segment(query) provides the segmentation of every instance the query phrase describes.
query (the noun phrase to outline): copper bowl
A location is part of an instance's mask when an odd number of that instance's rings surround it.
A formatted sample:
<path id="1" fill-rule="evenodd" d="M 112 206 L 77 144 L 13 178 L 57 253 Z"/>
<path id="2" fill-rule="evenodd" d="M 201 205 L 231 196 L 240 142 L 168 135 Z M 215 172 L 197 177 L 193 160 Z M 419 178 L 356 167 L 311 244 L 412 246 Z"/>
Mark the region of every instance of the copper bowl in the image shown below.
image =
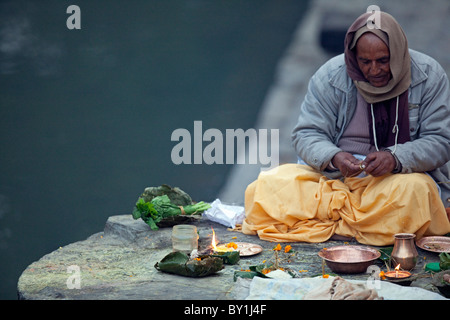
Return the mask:
<path id="1" fill-rule="evenodd" d="M 337 273 L 345 273 L 347 274 L 362 273 L 366 272 L 368 267 L 374 264 L 374 261 L 379 258 L 381 254 L 379 251 L 369 247 L 364 246 L 342 245 L 344 246 L 339 246 L 323 249 L 317 254 L 324 259 L 328 267 L 333 271 Z"/>

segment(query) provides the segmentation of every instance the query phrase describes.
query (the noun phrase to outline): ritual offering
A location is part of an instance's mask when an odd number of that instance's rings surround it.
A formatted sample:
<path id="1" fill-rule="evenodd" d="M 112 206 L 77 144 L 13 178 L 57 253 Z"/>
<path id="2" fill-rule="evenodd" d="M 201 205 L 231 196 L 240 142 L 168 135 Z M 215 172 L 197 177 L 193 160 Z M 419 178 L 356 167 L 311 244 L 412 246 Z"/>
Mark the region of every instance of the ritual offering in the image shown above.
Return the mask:
<path id="1" fill-rule="evenodd" d="M 240 254 L 238 250 L 237 249 L 237 245 L 233 243 L 229 243 L 225 245 L 217 246 L 217 242 L 215 234 L 214 229 L 212 229 L 213 233 L 211 244 L 211 256 L 221 258 L 225 264 L 236 264 L 240 259 Z"/>
<path id="2" fill-rule="evenodd" d="M 404 286 L 409 286 L 415 278 L 409 271 L 403 270 L 400 269 L 400 264 L 395 267 L 394 271 L 391 271 L 383 272 L 383 279 L 388 280 L 389 282 Z"/>
<path id="3" fill-rule="evenodd" d="M 375 260 L 379 258 L 381 254 L 380 252 L 372 248 L 364 246 L 342 245 L 344 246 L 337 246 L 323 249 L 317 254 L 323 259 L 324 259 L 328 267 L 333 271 L 337 273 L 343 273 L 350 274 L 366 272 L 368 267 L 373 264 Z"/>
<path id="4" fill-rule="evenodd" d="M 158 270 L 164 272 L 183 276 L 192 277 L 203 277 L 211 275 L 216 273 L 224 268 L 223 264 L 223 260 L 219 258 L 210 256 L 191 258 L 186 254 L 182 252 L 176 251 L 177 252 L 172 252 L 165 256 L 161 261 L 156 263 L 154 267 Z"/>
<path id="5" fill-rule="evenodd" d="M 241 257 L 244 256 L 250 256 L 255 255 L 262 252 L 263 248 L 259 245 L 251 243 L 243 242 L 232 242 L 224 244 L 218 245 L 218 241 L 217 241 L 214 229 L 212 229 L 212 235 L 211 248 L 214 253 L 220 253 L 233 252 L 237 251 Z"/>
<path id="6" fill-rule="evenodd" d="M 252 256 L 260 253 L 263 249 L 261 246 L 256 244 L 244 242 L 236 242 L 237 248 L 237 249 L 239 252 L 241 257 Z"/>
<path id="7" fill-rule="evenodd" d="M 388 271 L 384 273 L 384 276 L 389 280 L 404 280 L 410 277 L 411 277 L 411 273 L 407 271 L 403 270 L 400 270 L 400 264 L 395 267 L 394 271 Z"/>
<path id="8" fill-rule="evenodd" d="M 450 253 L 450 237 L 442 236 L 430 236 L 428 237 L 424 237 L 417 241 L 416 244 L 418 247 L 427 251 L 439 253 L 446 252 Z"/>
<path id="9" fill-rule="evenodd" d="M 240 256 L 238 251 L 232 251 L 228 252 L 218 252 L 211 254 L 211 257 L 216 257 L 222 259 L 224 264 L 233 265 L 238 263 L 240 259 Z"/>
<path id="10" fill-rule="evenodd" d="M 133 210 L 132 215 L 135 220 L 140 218 L 149 225 L 152 230 L 157 230 L 161 227 L 170 226 L 187 222 L 191 219 L 193 215 L 200 214 L 204 211 L 210 208 L 210 204 L 203 202 L 193 203 L 189 195 L 180 189 L 178 188 L 172 188 L 166 185 L 163 185 L 159 187 L 152 187 L 146 188 L 143 194 L 138 199 Z"/>

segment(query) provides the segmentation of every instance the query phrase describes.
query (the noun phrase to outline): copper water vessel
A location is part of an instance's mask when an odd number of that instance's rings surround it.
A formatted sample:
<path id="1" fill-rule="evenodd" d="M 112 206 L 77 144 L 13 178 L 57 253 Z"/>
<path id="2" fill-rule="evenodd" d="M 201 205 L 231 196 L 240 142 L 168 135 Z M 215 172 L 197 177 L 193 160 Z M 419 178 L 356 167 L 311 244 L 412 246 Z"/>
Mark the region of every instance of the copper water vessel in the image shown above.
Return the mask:
<path id="1" fill-rule="evenodd" d="M 394 234 L 394 247 L 391 256 L 391 262 L 394 267 L 400 264 L 400 268 L 404 270 L 412 270 L 416 266 L 418 255 L 414 242 L 415 234 L 405 233 Z"/>

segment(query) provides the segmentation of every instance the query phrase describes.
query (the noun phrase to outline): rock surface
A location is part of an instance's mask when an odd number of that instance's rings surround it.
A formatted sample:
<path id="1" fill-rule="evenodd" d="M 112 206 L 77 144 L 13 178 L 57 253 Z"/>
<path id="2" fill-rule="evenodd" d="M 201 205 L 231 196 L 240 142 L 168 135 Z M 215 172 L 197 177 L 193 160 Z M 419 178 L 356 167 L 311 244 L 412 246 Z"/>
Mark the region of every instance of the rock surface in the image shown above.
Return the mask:
<path id="1" fill-rule="evenodd" d="M 235 270 L 246 269 L 251 265 L 260 263 L 271 257 L 273 244 L 261 241 L 257 237 L 247 236 L 241 233 L 227 231 L 225 227 L 210 221 L 199 220 L 195 223 L 199 233 L 199 249 L 207 248 L 211 244 L 212 226 L 221 243 L 235 241 L 258 243 L 268 249 L 255 256 L 241 259 L 238 265 L 228 265 L 216 275 L 203 278 L 190 278 L 159 272 L 153 266 L 171 251 L 171 236 L 172 228 L 161 228 L 157 231 L 153 231 L 141 220 L 135 220 L 129 215 L 111 216 L 107 221 L 103 232 L 96 233 L 85 240 L 60 248 L 28 266 L 20 278 L 18 284 L 18 294 L 20 299 L 210 299 L 232 299 L 233 275 Z M 70 289 L 67 283 L 73 274 L 69 271 L 72 265 L 80 268 L 80 288 Z M 313 261 L 318 262 L 315 252 L 309 252 L 315 259 L 309 260 L 303 269 L 307 269 Z"/>
<path id="2" fill-rule="evenodd" d="M 191 278 L 160 272 L 153 266 L 171 251 L 171 236 L 172 228 L 161 228 L 154 232 L 141 220 L 134 220 L 131 215 L 119 215 L 108 218 L 103 232 L 97 233 L 84 240 L 60 248 L 46 255 L 26 268 L 18 281 L 18 299 L 80 299 L 87 300 L 96 299 L 109 300 L 144 299 L 159 300 L 227 300 L 245 298 L 245 294 L 233 279 L 234 272 L 267 261 L 273 261 L 274 255 L 273 249 L 274 243 L 263 241 L 255 236 L 244 235 L 240 232 L 230 231 L 222 225 L 203 219 L 195 221 L 199 235 L 199 249 L 204 249 L 211 245 L 212 227 L 220 243 L 237 242 L 250 242 L 263 246 L 263 251 L 257 255 L 241 258 L 237 265 L 225 265 L 225 268 L 214 275 L 202 278 Z M 300 277 L 314 277 L 322 274 L 322 260 L 317 254 L 322 248 L 337 245 L 343 245 L 343 241 L 329 241 L 317 244 L 295 243 L 290 244 L 295 252 L 288 261 L 282 261 L 281 266 L 292 270 Z M 420 251 L 419 263 L 413 272 L 424 274 L 423 267 L 425 263 L 439 261 L 437 254 Z M 430 284 L 431 276 L 419 280 L 415 285 L 437 292 L 436 288 Z M 347 279 L 367 280 L 370 274 L 340 275 Z M 380 260 L 375 263 L 381 269 L 386 269 Z M 327 274 L 333 272 L 325 265 L 324 270 Z M 78 288 L 75 279 L 79 269 Z"/>

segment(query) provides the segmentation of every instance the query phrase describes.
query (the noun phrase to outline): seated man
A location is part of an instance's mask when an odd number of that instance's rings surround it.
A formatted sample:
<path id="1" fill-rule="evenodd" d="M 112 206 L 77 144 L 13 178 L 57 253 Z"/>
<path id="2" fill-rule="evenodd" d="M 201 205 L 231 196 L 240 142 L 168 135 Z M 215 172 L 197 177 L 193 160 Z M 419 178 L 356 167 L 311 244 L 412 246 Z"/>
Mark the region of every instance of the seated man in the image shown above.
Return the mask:
<path id="1" fill-rule="evenodd" d="M 308 91 L 301 106 L 298 122 L 293 131 L 293 145 L 300 159 L 299 164 L 286 164 L 261 174 L 246 190 L 245 199 L 246 217 L 243 224 L 243 233 L 258 234 L 261 239 L 276 241 L 288 241 L 323 242 L 336 235 L 354 238 L 360 243 L 383 246 L 392 244 L 396 233 L 415 233 L 417 238 L 429 235 L 443 235 L 450 232 L 450 225 L 445 206 L 450 207 L 450 95 L 448 78 L 441 66 L 432 58 L 408 48 L 406 36 L 397 21 L 388 14 L 381 12 L 380 28 L 371 28 L 366 24 L 370 13 L 362 14 L 348 29 L 345 39 L 345 52 L 324 64 L 310 80 Z"/>

